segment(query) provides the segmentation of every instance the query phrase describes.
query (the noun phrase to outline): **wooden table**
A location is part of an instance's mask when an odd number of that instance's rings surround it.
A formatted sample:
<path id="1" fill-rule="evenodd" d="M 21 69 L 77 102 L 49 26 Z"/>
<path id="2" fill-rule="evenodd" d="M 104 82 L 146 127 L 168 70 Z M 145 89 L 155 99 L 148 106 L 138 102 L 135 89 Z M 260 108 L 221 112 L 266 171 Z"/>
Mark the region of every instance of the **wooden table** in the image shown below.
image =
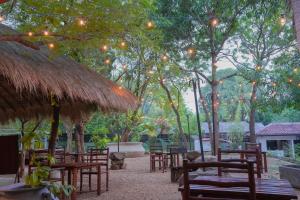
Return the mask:
<path id="1" fill-rule="evenodd" d="M 98 173 L 97 178 L 97 195 L 100 195 L 101 189 L 101 163 L 84 163 L 76 162 L 74 163 L 60 163 L 51 165 L 51 168 L 65 168 L 68 172 L 68 184 L 73 186 L 74 188 L 74 190 L 71 195 L 71 200 L 76 200 L 77 198 L 77 191 L 76 193 L 77 187 L 77 180 L 78 170 L 83 169 L 85 169 L 96 168 Z"/>
<path id="2" fill-rule="evenodd" d="M 260 179 L 256 179 L 256 194 L 257 200 L 286 200 L 297 199 L 297 196 L 294 190 L 290 184 L 287 180 L 282 180 Z M 246 196 L 249 192 L 247 188 L 229 188 L 201 185 L 191 185 L 190 188 L 191 194 L 196 196 L 200 195 L 212 197 L 235 198 L 242 198 Z M 248 178 L 232 178 L 213 176 L 199 176 L 194 179 L 213 181 L 224 182 L 231 182 L 248 181 Z M 183 192 L 184 189 L 182 185 L 179 189 L 180 192 Z"/>

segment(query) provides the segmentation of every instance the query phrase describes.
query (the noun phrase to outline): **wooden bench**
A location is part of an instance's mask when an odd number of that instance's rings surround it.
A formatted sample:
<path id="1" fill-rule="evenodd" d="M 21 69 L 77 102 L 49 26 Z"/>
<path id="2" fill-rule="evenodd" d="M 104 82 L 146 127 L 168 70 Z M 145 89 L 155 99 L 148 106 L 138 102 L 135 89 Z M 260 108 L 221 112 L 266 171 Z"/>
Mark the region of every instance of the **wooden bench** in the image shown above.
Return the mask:
<path id="1" fill-rule="evenodd" d="M 220 168 L 218 167 L 235 168 L 240 168 L 245 169 L 245 165 L 249 165 L 249 163 L 226 163 L 222 162 L 204 163 L 187 163 L 185 160 L 184 165 L 184 185 L 178 188 L 182 195 L 183 200 L 218 200 L 241 199 L 271 200 L 286 200 L 297 199 L 297 196 L 294 190 L 288 181 L 284 180 L 280 180 L 260 179 L 261 178 L 254 179 L 254 173 L 253 164 L 250 164 L 251 168 L 249 171 L 247 178 L 238 178 L 215 176 L 198 176 L 190 181 L 188 174 L 189 170 L 198 168 L 209 167 L 213 167 Z M 241 187 L 236 187 L 239 185 L 244 185 Z M 201 195 L 201 197 L 197 196 Z"/>
<path id="2" fill-rule="evenodd" d="M 182 193 L 182 200 L 214 200 L 218 198 L 220 199 L 219 195 L 214 196 L 213 194 L 208 195 L 201 193 L 201 197 L 196 196 L 191 192 L 196 188 L 205 186 L 209 187 L 224 188 L 234 188 L 235 190 L 244 189 L 249 192 L 244 194 L 244 198 L 240 198 L 243 199 L 256 200 L 255 183 L 254 173 L 253 162 L 239 163 L 215 162 L 192 163 L 188 163 L 188 161 L 184 159 L 183 166 L 184 179 L 183 190 L 181 187 L 180 190 Z M 248 171 L 248 179 L 238 180 L 226 179 L 220 180 L 219 177 L 213 177 L 199 176 L 196 178 L 190 180 L 189 176 L 189 172 L 196 169 L 203 168 L 224 168 L 222 167 L 229 168 L 240 169 Z M 222 200 L 229 199 L 230 196 L 222 196 Z M 218 175 L 221 176 L 221 174 Z"/>

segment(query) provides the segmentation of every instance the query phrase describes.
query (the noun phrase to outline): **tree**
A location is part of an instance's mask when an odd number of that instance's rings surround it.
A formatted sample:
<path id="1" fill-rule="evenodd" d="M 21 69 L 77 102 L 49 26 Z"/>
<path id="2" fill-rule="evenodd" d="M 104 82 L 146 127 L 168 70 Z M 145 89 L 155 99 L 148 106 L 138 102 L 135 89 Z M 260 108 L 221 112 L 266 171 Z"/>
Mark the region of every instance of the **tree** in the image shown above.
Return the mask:
<path id="1" fill-rule="evenodd" d="M 198 73 L 211 87 L 212 112 L 214 140 L 215 144 L 213 149 L 215 153 L 219 146 L 219 134 L 218 111 L 218 102 L 217 89 L 220 82 L 228 77 L 222 77 L 221 79 L 217 79 L 216 75 L 217 71 L 217 63 L 220 59 L 220 53 L 223 49 L 226 42 L 235 32 L 237 25 L 238 18 L 249 5 L 252 1 L 196 1 L 192 1 L 158 1 L 158 16 L 157 22 L 161 28 L 165 31 L 167 43 L 175 48 L 179 51 L 179 55 L 193 54 L 193 58 L 194 62 L 189 67 Z M 201 71 L 208 68 L 207 72 L 212 76 L 209 80 L 208 76 Z"/>
<path id="2" fill-rule="evenodd" d="M 274 86 L 273 79 L 270 75 L 270 66 L 272 63 L 272 59 L 284 51 L 290 50 L 294 43 L 293 36 L 290 24 L 280 24 L 279 20 L 282 12 L 285 8 L 284 2 L 280 1 L 275 2 L 273 1 L 258 1 L 255 7 L 248 8 L 248 12 L 241 17 L 241 21 L 235 42 L 235 43 L 239 48 L 233 49 L 233 62 L 240 71 L 241 75 L 252 84 L 252 89 L 250 101 L 249 126 L 250 134 L 250 142 L 256 142 L 255 135 L 255 115 L 258 104 L 258 99 L 257 95 L 259 87 L 264 87 L 267 83 Z M 229 56 L 225 52 L 224 55 Z"/>
<path id="3" fill-rule="evenodd" d="M 294 19 L 295 29 L 297 36 L 296 36 L 297 38 L 298 48 L 300 51 L 300 1 L 298 0 L 291 0 L 290 3 L 291 1 L 291 5 L 294 15 Z"/>

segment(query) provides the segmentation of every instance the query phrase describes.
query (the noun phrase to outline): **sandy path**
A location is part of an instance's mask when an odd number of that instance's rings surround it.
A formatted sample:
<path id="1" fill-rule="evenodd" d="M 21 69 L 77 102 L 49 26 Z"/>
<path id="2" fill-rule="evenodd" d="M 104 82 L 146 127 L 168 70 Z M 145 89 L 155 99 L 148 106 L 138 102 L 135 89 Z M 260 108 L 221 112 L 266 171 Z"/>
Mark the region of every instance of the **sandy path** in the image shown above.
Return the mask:
<path id="1" fill-rule="evenodd" d="M 141 157 L 139 158 L 126 158 L 126 162 L 127 166 L 125 170 L 110 171 L 110 183 L 108 192 L 103 192 L 99 197 L 94 193 L 88 193 L 79 195 L 80 200 L 90 199 L 113 200 L 137 200 L 135 199 L 144 200 L 180 200 L 182 195 L 177 191 L 178 185 L 170 182 L 170 172 L 163 173 L 160 171 L 153 173 L 149 173 L 149 157 Z M 96 184 L 96 179 L 92 181 Z"/>

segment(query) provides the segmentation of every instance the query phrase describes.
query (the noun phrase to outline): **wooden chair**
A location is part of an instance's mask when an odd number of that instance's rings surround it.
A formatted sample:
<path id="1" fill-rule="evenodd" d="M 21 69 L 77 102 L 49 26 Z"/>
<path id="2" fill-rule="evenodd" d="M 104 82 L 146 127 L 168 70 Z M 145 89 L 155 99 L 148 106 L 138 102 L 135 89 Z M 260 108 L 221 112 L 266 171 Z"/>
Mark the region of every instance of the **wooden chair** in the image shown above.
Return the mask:
<path id="1" fill-rule="evenodd" d="M 107 149 L 90 149 L 88 154 L 87 160 L 86 158 L 85 162 L 96 163 L 100 163 L 101 165 L 101 174 L 105 174 L 106 176 L 106 191 L 108 191 L 109 187 L 109 148 L 105 148 Z M 84 175 L 88 175 L 89 181 L 89 189 L 91 192 L 91 176 L 94 175 L 98 175 L 98 172 L 91 169 L 87 169 L 89 170 L 80 170 L 80 192 L 82 192 L 83 181 L 83 177 Z"/>
<path id="2" fill-rule="evenodd" d="M 162 169 L 163 172 L 165 172 L 167 159 L 166 158 L 166 154 L 164 154 L 162 145 L 160 144 L 153 144 L 151 145 L 150 146 L 150 172 L 154 172 L 156 169 L 156 164 L 158 161 L 159 169 L 160 170 Z"/>
<path id="3" fill-rule="evenodd" d="M 260 162 L 263 170 L 264 169 L 266 173 L 268 170 L 267 163 L 266 152 L 263 152 L 262 149 L 261 143 L 245 143 L 245 149 L 248 150 L 253 150 L 258 149 L 260 152 Z M 246 157 L 247 159 L 247 156 Z"/>
<path id="4" fill-rule="evenodd" d="M 221 197 L 216 194 L 211 194 L 208 196 L 193 196 L 191 191 L 191 187 L 204 186 L 208 186 L 225 188 L 228 187 L 245 188 L 249 188 L 249 195 L 244 198 L 244 200 L 256 200 L 256 195 L 255 180 L 254 173 L 253 162 L 249 161 L 245 163 L 238 163 L 216 162 L 190 163 L 186 160 L 183 161 L 184 185 L 184 189 L 182 193 L 182 199 L 185 200 L 233 200 L 229 197 Z M 239 170 L 247 170 L 248 174 L 248 181 L 230 181 L 230 178 L 226 181 L 218 181 L 218 178 L 212 177 L 213 176 L 207 177 L 202 177 L 200 176 L 195 179 L 189 179 L 189 172 L 193 170 L 199 169 L 200 168 L 231 168 Z M 218 174 L 219 177 L 223 174 Z"/>
<path id="5" fill-rule="evenodd" d="M 259 162 L 260 158 L 260 153 L 258 149 L 254 150 L 222 150 L 220 147 L 218 150 L 218 154 L 217 156 L 218 162 L 240 162 L 253 161 L 255 165 L 255 170 L 253 171 L 257 174 L 257 178 L 261 178 L 261 163 Z M 222 158 L 222 154 L 239 154 L 240 158 L 228 159 L 226 159 Z M 223 168 L 223 172 L 238 173 L 246 173 L 246 171 L 244 170 L 225 169 L 224 169 Z M 245 155 L 252 156 L 252 159 L 251 158 L 247 159 L 245 159 Z M 254 156 L 255 159 L 253 159 Z"/>
<path id="6" fill-rule="evenodd" d="M 35 162 L 34 164 L 33 159 L 43 165 L 49 166 L 50 164 L 48 158 L 48 149 L 40 149 L 36 150 L 29 150 L 29 155 L 28 174 L 30 175 L 36 167 Z M 65 179 L 64 181 L 65 175 L 65 168 L 54 168 L 56 169 L 51 169 L 49 173 L 49 181 L 54 182 L 61 182 L 63 185 L 65 181 Z M 65 161 L 65 151 L 61 149 L 58 149 L 56 155 L 56 150 L 54 156 L 56 164 L 57 163 L 64 163 Z M 58 171 L 60 172 L 60 176 L 58 177 L 54 177 L 53 178 L 52 173 L 56 171 Z"/>
<path id="7" fill-rule="evenodd" d="M 179 147 L 179 145 L 175 144 L 170 144 L 172 145 L 167 145 L 166 160 L 167 158 L 166 163 L 168 167 L 168 162 L 170 159 L 170 167 L 174 167 L 179 166 L 179 152 L 178 154 L 177 150 Z"/>

